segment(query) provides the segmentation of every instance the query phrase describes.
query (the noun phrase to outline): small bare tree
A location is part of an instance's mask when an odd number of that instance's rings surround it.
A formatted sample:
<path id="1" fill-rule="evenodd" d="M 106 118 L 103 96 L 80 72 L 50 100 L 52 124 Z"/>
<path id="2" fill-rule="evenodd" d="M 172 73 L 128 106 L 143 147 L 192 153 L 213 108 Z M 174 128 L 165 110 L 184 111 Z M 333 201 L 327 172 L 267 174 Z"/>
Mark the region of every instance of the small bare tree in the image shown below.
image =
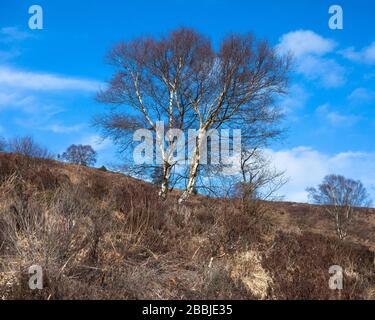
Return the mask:
<path id="1" fill-rule="evenodd" d="M 242 200 L 242 205 L 244 212 L 249 213 L 257 217 L 262 216 L 267 208 L 264 204 L 265 201 L 280 199 L 277 193 L 287 182 L 284 171 L 279 171 L 272 166 L 270 159 L 268 159 L 262 151 L 257 149 L 249 150 L 244 149 L 241 154 L 241 173 L 242 181 L 237 184 L 237 196 L 240 196 Z"/>
<path id="2" fill-rule="evenodd" d="M 90 166 L 95 164 L 96 160 L 97 154 L 90 145 L 75 145 L 73 144 L 58 158 L 67 161 L 71 163 L 86 166 Z"/>
<path id="3" fill-rule="evenodd" d="M 317 204 L 323 205 L 326 211 L 334 220 L 337 234 L 340 239 L 344 239 L 347 235 L 348 227 L 352 219 L 355 207 L 369 207 L 371 203 L 366 189 L 360 181 L 346 178 L 344 176 L 331 174 L 326 176 L 321 184 L 317 188 L 308 188 L 307 191 L 311 200 Z"/>
<path id="4" fill-rule="evenodd" d="M 29 136 L 23 137 L 16 137 L 11 139 L 7 142 L 6 149 L 7 151 L 24 155 L 30 157 L 38 158 L 53 159 L 54 157 L 47 149 L 42 147 L 35 142 L 33 138 Z"/>
<path id="5" fill-rule="evenodd" d="M 239 158 L 240 164 L 238 172 L 234 175 L 226 176 L 221 174 L 221 168 L 211 169 L 210 175 L 215 178 L 205 182 L 206 187 L 200 187 L 206 190 L 207 193 L 215 196 L 241 199 L 244 213 L 249 213 L 255 216 L 260 217 L 267 207 L 264 202 L 281 199 L 282 197 L 278 195 L 278 191 L 286 184 L 287 180 L 283 172 L 278 170 L 272 166 L 271 160 L 267 157 L 264 151 L 259 149 L 251 149 L 253 150 L 244 149 Z"/>
<path id="6" fill-rule="evenodd" d="M 239 192 L 244 201 L 250 201 L 259 199 L 262 200 L 271 200 L 277 197 L 276 193 L 280 188 L 284 186 L 287 181 L 283 171 L 279 171 L 273 167 L 272 168 L 271 162 L 264 154 L 264 153 L 258 150 L 243 150 L 241 156 L 241 174 L 242 178 L 241 185 Z"/>

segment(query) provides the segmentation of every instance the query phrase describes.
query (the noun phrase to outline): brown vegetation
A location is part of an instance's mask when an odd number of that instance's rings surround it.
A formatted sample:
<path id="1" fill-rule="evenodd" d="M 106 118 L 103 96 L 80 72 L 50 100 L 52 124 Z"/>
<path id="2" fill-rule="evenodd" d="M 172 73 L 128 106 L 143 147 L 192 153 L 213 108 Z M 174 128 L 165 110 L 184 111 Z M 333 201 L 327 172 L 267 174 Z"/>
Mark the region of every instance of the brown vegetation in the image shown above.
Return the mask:
<path id="1" fill-rule="evenodd" d="M 375 215 L 371 211 L 361 212 L 353 224 L 352 236 L 339 242 L 330 230 L 335 225 L 313 206 L 281 203 L 267 203 L 267 211 L 260 217 L 242 211 L 240 201 L 214 200 L 201 196 L 195 196 L 181 207 L 177 205 L 178 194 L 172 194 L 167 201 L 160 201 L 155 186 L 119 174 L 46 160 L 33 159 L 11 154 L 0 154 L 0 298 L 6 299 L 264 299 L 374 299 L 374 240 L 366 230 L 375 225 Z M 344 289 L 340 294 L 328 288 L 329 268 L 333 263 L 344 267 Z M 28 286 L 28 268 L 35 263 L 41 265 L 44 272 L 44 289 L 31 291 Z"/>

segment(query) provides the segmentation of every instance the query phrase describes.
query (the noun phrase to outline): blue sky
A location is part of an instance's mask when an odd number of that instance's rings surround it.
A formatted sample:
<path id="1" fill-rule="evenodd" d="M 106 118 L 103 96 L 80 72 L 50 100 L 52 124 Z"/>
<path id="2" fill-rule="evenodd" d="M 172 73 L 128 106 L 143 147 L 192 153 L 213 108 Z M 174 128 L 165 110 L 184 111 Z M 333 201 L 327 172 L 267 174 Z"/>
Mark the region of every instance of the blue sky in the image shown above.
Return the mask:
<path id="1" fill-rule="evenodd" d="M 104 62 L 105 55 L 113 43 L 143 35 L 159 35 L 181 26 L 192 27 L 209 36 L 216 43 L 229 32 L 252 32 L 261 38 L 266 38 L 281 51 L 291 51 L 295 57 L 294 71 L 288 96 L 280 102 L 286 114 L 285 123 L 289 129 L 287 139 L 281 143 L 271 146 L 269 153 L 277 167 L 286 171 L 291 182 L 282 190 L 288 200 L 306 201 L 305 187 L 319 183 L 325 174 L 338 173 L 362 180 L 374 196 L 375 181 L 375 76 L 375 3 L 371 0 L 344 1 L 286 0 L 241 1 L 237 0 L 182 0 L 136 1 L 94 0 L 90 1 L 52 0 L 48 1 L 2 0 L 0 11 L 0 135 L 6 137 L 29 134 L 57 154 L 73 143 L 88 143 L 94 145 L 99 154 L 99 165 L 114 161 L 114 149 L 108 141 L 100 143 L 97 132 L 89 125 L 93 115 L 103 112 L 105 107 L 94 101 L 95 92 L 110 76 L 111 70 Z M 44 30 L 30 30 L 28 26 L 28 8 L 35 3 L 41 5 L 44 12 Z M 328 9 L 331 4 L 340 4 L 344 12 L 344 30 L 331 30 L 328 26 Z"/>

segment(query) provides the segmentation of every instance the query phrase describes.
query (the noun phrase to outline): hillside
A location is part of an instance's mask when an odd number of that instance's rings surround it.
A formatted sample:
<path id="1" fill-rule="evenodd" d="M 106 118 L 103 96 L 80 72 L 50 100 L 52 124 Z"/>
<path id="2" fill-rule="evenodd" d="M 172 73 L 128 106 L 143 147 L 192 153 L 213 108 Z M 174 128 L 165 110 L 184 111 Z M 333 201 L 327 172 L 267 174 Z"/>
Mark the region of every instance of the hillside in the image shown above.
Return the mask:
<path id="1" fill-rule="evenodd" d="M 153 185 L 119 174 L 66 164 L 51 160 L 31 159 L 13 154 L 0 154 L 0 298 L 5 299 L 223 299 L 375 299 L 375 270 L 374 266 L 375 234 L 375 210 L 358 210 L 348 238 L 344 241 L 337 241 L 332 223 L 319 207 L 303 204 L 280 202 L 262 204 L 264 214 L 255 217 L 240 210 L 240 204 L 233 200 L 217 199 L 196 196 L 182 206 L 176 205 L 176 195 L 171 195 L 167 201 L 161 202 Z M 32 291 L 28 287 L 28 268 L 35 264 L 42 266 L 44 274 L 44 289 Z M 328 283 L 330 275 L 328 270 L 331 265 L 340 265 L 344 270 L 344 288 L 341 292 L 329 290 Z"/>

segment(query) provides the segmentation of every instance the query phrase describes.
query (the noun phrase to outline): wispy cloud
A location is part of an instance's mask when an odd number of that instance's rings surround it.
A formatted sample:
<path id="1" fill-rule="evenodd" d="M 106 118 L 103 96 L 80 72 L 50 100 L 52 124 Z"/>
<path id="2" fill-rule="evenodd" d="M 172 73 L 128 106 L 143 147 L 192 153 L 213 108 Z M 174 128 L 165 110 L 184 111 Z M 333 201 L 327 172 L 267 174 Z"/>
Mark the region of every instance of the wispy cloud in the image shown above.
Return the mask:
<path id="1" fill-rule="evenodd" d="M 333 59 L 311 56 L 306 56 L 301 61 L 297 67 L 297 71 L 301 73 L 310 80 L 318 80 L 324 87 L 331 88 L 340 87 L 346 83 L 345 68 L 339 64 Z"/>
<path id="2" fill-rule="evenodd" d="M 0 84 L 14 88 L 43 91 L 58 91 L 69 90 L 92 91 L 98 90 L 102 85 L 102 83 L 97 81 L 57 75 L 48 73 L 25 71 L 16 69 L 6 66 L 0 66 Z"/>
<path id="3" fill-rule="evenodd" d="M 366 64 L 375 65 L 375 41 L 370 44 L 370 45 L 359 50 L 357 50 L 353 47 L 350 47 L 345 49 L 341 51 L 341 54 L 346 58 L 353 61 Z"/>
<path id="4" fill-rule="evenodd" d="M 27 114 L 27 121 L 31 120 L 30 115 L 41 118 L 43 118 L 47 115 L 52 115 L 63 111 L 62 107 L 57 107 L 52 103 L 46 99 L 41 95 L 35 95 L 28 91 L 20 90 L 9 90 L 9 88 L 5 88 L 0 86 L 0 110 L 11 110 L 18 111 L 17 115 L 21 112 Z"/>
<path id="5" fill-rule="evenodd" d="M 78 132 L 84 128 L 86 126 L 83 124 L 79 124 L 70 126 L 58 124 L 52 124 L 45 127 L 45 130 L 51 131 L 51 132 L 60 134 L 64 134 Z"/>
<path id="6" fill-rule="evenodd" d="M 2 27 L 0 30 L 0 43 L 1 47 L 0 54 L 0 63 L 6 63 L 11 60 L 21 55 L 22 49 L 19 44 L 25 40 L 31 38 L 36 38 L 31 32 L 22 31 L 17 27 Z"/>
<path id="7" fill-rule="evenodd" d="M 0 63 L 5 63 L 12 59 L 13 59 L 21 55 L 21 51 L 19 49 L 11 48 L 13 49 L 5 50 L 0 50 Z"/>
<path id="8" fill-rule="evenodd" d="M 29 32 L 23 31 L 18 28 L 19 27 L 12 26 L 10 27 L 2 27 L 0 30 L 0 41 L 5 42 L 21 41 L 29 38 L 33 38 L 34 36 Z"/>
<path id="9" fill-rule="evenodd" d="M 8 92 L 4 92 L 0 91 L 0 109 L 3 107 L 7 107 L 14 104 L 18 103 L 18 98 L 17 94 Z"/>
<path id="10" fill-rule="evenodd" d="M 302 86 L 298 84 L 293 84 L 290 88 L 288 94 L 284 97 L 280 103 L 281 106 L 285 113 L 289 113 L 294 111 L 298 109 L 302 109 L 305 105 L 310 95 L 303 86 Z"/>
<path id="11" fill-rule="evenodd" d="M 358 116 L 351 114 L 344 114 L 337 112 L 329 112 L 326 117 L 332 125 L 339 126 L 344 126 L 349 127 L 347 126 L 352 126 L 358 122 L 361 118 Z"/>
<path id="12" fill-rule="evenodd" d="M 331 125 L 339 127 L 350 127 L 358 123 L 361 119 L 361 117 L 357 115 L 351 114 L 344 114 L 340 112 L 332 110 L 330 104 L 327 103 L 320 106 L 316 109 L 317 114 L 327 120 Z"/>
<path id="13" fill-rule="evenodd" d="M 361 103 L 360 104 L 368 103 L 372 102 L 375 98 L 375 92 L 371 90 L 361 87 L 360 88 L 356 88 L 348 97 L 349 103 L 350 101 L 353 104 Z"/>
<path id="14" fill-rule="evenodd" d="M 16 109 L 21 110 L 28 113 L 32 113 L 39 108 L 41 104 L 36 97 L 28 93 L 17 90 L 11 91 L 6 88 L 0 88 L 0 109 Z"/>
<path id="15" fill-rule="evenodd" d="M 82 139 L 80 143 L 81 144 L 85 145 L 89 145 L 93 147 L 93 149 L 97 151 L 101 151 L 112 147 L 113 146 L 112 142 L 108 139 L 104 139 L 98 135 L 94 135 L 87 136 Z"/>
<path id="16" fill-rule="evenodd" d="M 290 53 L 295 58 L 296 72 L 297 72 L 303 75 L 310 80 L 318 80 L 324 87 L 331 88 L 342 86 L 346 81 L 345 72 L 346 74 L 345 68 L 339 64 L 333 59 L 326 56 L 328 54 L 333 53 L 337 45 L 335 41 L 323 37 L 310 30 L 298 30 L 282 35 L 276 49 L 282 54 Z"/>
<path id="17" fill-rule="evenodd" d="M 21 127 L 30 128 L 38 130 L 48 130 L 48 129 L 52 122 L 54 117 L 61 113 L 65 111 L 63 108 L 52 104 L 48 104 L 38 100 L 31 97 L 30 100 L 35 100 L 35 103 L 25 103 L 25 105 L 21 106 L 23 113 L 17 113 L 17 116 L 14 121 L 17 125 Z"/>
<path id="18" fill-rule="evenodd" d="M 12 122 L 18 126 L 31 130 L 47 131 L 57 134 L 68 134 L 77 133 L 85 129 L 85 124 L 75 124 L 71 125 L 61 121 L 63 116 L 56 117 L 69 108 L 66 103 L 62 98 L 62 94 L 78 95 L 88 97 L 81 93 L 90 93 L 90 95 L 100 87 L 102 83 L 92 80 L 58 75 L 47 73 L 26 71 L 7 66 L 0 65 L 0 111 L 9 112 L 12 116 Z"/>

